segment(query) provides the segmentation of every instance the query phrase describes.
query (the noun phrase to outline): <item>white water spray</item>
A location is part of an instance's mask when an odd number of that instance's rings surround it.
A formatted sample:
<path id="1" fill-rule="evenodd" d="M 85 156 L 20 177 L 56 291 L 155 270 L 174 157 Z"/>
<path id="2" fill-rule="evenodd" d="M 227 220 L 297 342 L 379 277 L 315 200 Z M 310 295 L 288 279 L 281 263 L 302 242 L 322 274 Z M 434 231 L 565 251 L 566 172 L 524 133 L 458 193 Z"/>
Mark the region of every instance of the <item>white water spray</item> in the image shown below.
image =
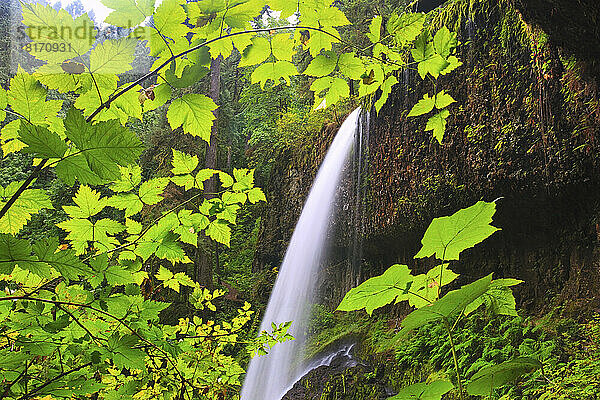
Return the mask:
<path id="1" fill-rule="evenodd" d="M 303 346 L 303 333 L 306 329 L 307 311 L 312 301 L 320 263 L 333 209 L 336 192 L 354 143 L 359 124 L 360 109 L 356 109 L 349 115 L 340 128 L 329 149 L 320 167 L 292 236 L 262 322 L 261 330 L 270 330 L 272 321 L 277 324 L 289 321 L 293 322 L 288 332 L 297 339 L 281 344 L 277 344 L 268 355 L 254 358 L 250 363 L 241 394 L 241 400 L 279 400 L 301 375 L 305 368 L 300 362 Z"/>

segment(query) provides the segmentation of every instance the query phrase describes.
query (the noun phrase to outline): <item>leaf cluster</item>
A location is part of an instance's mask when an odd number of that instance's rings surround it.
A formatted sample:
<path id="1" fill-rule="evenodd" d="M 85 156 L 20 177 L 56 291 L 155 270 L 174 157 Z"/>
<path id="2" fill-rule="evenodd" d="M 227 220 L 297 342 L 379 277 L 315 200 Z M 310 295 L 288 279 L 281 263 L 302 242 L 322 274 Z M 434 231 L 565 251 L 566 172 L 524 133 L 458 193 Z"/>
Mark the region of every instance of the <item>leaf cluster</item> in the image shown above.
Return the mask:
<path id="1" fill-rule="evenodd" d="M 376 309 L 391 303 L 406 301 L 417 308 L 402 320 L 398 339 L 404 338 L 411 332 L 431 323 L 440 324 L 447 331 L 456 369 L 459 395 L 464 396 L 453 334 L 462 318 L 484 305 L 496 315 L 516 316 L 515 300 L 510 287 L 522 282 L 514 279 L 492 279 L 492 274 L 440 296 L 441 288 L 457 279 L 459 275 L 450 270 L 447 261 L 459 259 L 461 253 L 483 241 L 499 229 L 491 225 L 496 206 L 495 202 L 489 203 L 480 201 L 470 207 L 458 211 L 452 215 L 433 219 L 423 237 L 421 248 L 414 258 L 435 256 L 440 261 L 440 265 L 432 268 L 426 274 L 412 275 L 407 265 L 393 265 L 382 275 L 370 279 L 348 292 L 340 304 L 337 310 L 348 311 L 365 308 L 369 315 Z M 504 363 L 483 368 L 470 378 L 465 390 L 472 395 L 485 395 L 524 374 L 540 368 L 542 363 L 532 357 L 521 357 Z M 454 387 L 449 381 L 435 381 L 430 383 L 417 383 L 404 388 L 394 399 L 439 399 Z"/>

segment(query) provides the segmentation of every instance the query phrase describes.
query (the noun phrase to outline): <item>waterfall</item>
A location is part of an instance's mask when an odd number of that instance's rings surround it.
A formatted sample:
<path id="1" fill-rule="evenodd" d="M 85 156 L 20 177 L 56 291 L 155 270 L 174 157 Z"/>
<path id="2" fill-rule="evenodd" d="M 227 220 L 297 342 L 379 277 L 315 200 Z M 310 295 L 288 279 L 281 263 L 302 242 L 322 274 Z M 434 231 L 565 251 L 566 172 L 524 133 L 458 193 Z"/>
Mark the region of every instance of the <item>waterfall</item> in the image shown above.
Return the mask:
<path id="1" fill-rule="evenodd" d="M 304 333 L 308 316 L 307 312 L 312 302 L 321 259 L 333 209 L 336 192 L 354 143 L 359 125 L 360 108 L 353 111 L 342 124 L 327 153 L 316 176 L 289 244 L 261 324 L 261 330 L 270 330 L 272 321 L 277 324 L 289 321 L 293 321 L 288 332 L 297 339 L 281 344 L 277 344 L 268 355 L 254 358 L 250 363 L 241 393 L 241 400 L 279 400 L 301 375 L 304 369 L 301 360 L 303 351 Z"/>

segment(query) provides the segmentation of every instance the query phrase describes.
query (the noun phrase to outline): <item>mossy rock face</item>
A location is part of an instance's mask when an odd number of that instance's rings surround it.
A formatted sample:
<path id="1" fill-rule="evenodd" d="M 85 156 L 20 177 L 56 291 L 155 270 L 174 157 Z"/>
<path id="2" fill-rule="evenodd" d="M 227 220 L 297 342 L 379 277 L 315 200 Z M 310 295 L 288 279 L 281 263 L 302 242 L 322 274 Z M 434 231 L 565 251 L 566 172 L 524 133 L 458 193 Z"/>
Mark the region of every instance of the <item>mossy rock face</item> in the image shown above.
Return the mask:
<path id="1" fill-rule="evenodd" d="M 322 366 L 312 371 L 298 382 L 294 386 L 281 400 L 307 400 L 311 399 L 326 400 L 376 400 L 388 398 L 391 393 L 385 386 L 386 378 L 375 369 L 360 365 L 354 367 L 341 369 L 335 366 L 331 367 Z"/>
<path id="2" fill-rule="evenodd" d="M 572 305 L 571 312 L 600 306 L 600 196 L 600 108 L 597 77 L 590 71 L 590 62 L 578 60 L 573 49 L 559 46 L 554 38 L 558 31 L 544 32 L 542 21 L 524 19 L 510 0 L 455 0 L 433 12 L 434 25 L 448 25 L 459 32 L 459 57 L 465 64 L 450 75 L 440 79 L 437 90 L 445 90 L 456 99 L 443 142 L 439 144 L 425 128 L 426 118 L 407 118 L 408 112 L 425 93 L 434 93 L 431 84 L 411 73 L 402 75 L 379 115 L 372 115 L 370 135 L 370 187 L 365 257 L 374 266 L 364 276 L 376 275 L 395 262 L 405 263 L 418 272 L 433 265 L 429 262 L 416 262 L 411 258 L 418 252 L 423 232 L 433 218 L 450 214 L 479 200 L 491 201 L 500 198 L 494 224 L 503 229 L 483 244 L 461 255 L 461 264 L 453 267 L 471 280 L 491 272 L 498 276 L 513 276 L 526 281 L 516 289 L 520 304 L 535 312 L 547 310 L 548 298 L 556 296 Z M 598 11 L 597 0 L 583 1 L 581 8 L 588 8 L 591 1 Z M 529 4 L 553 3 L 540 1 L 523 2 Z M 594 14 L 587 13 L 587 24 Z"/>
<path id="3" fill-rule="evenodd" d="M 600 9 L 597 0 L 580 0 L 576 2 L 569 0 L 516 0 L 515 5 L 521 12 L 526 20 L 539 25 L 543 30 L 549 34 L 554 42 L 559 46 L 570 51 L 579 58 L 594 64 L 595 72 L 599 73 L 600 47 Z"/>

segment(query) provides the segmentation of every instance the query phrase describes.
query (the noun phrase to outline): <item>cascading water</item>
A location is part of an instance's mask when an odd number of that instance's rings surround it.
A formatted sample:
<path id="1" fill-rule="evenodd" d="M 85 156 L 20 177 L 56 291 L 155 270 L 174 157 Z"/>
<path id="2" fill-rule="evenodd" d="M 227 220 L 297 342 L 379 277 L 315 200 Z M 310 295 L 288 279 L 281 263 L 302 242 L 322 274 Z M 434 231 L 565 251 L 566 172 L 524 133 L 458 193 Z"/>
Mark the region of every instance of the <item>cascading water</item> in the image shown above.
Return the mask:
<path id="1" fill-rule="evenodd" d="M 241 400 L 279 400 L 302 374 L 305 368 L 300 362 L 304 340 L 303 333 L 306 329 L 307 311 L 312 301 L 325 242 L 338 186 L 353 146 L 359 125 L 360 108 L 353 111 L 342 124 L 321 165 L 295 228 L 269 301 L 260 330 L 270 330 L 272 321 L 277 324 L 289 321 L 293 321 L 289 331 L 296 339 L 282 344 L 277 344 L 268 355 L 254 358 L 250 363 L 241 393 Z"/>

